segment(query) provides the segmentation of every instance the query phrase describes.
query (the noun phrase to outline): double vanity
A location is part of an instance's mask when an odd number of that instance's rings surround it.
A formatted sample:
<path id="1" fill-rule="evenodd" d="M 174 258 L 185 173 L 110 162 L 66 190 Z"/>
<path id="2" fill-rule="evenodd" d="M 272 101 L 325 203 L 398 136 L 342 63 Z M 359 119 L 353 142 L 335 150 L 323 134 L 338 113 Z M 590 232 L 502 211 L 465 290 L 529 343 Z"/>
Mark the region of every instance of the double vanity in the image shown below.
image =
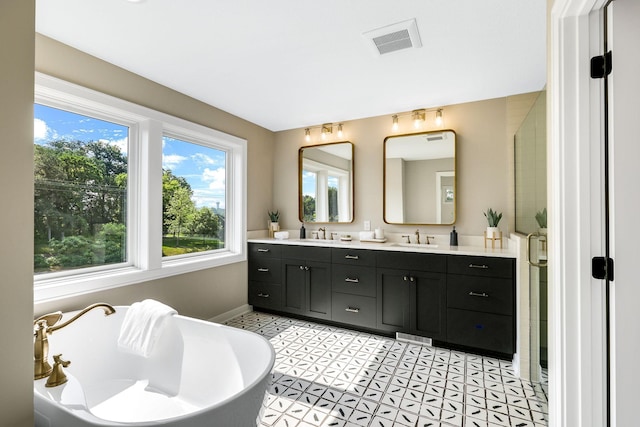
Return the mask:
<path id="1" fill-rule="evenodd" d="M 441 345 L 509 358 L 516 352 L 516 253 L 507 249 L 486 249 L 474 246 L 449 247 L 445 246 L 432 247 L 389 243 L 371 243 L 300 240 L 250 239 L 248 246 L 249 257 L 248 268 L 248 303 L 257 309 L 312 319 L 387 335 L 399 333 L 430 339 Z"/>

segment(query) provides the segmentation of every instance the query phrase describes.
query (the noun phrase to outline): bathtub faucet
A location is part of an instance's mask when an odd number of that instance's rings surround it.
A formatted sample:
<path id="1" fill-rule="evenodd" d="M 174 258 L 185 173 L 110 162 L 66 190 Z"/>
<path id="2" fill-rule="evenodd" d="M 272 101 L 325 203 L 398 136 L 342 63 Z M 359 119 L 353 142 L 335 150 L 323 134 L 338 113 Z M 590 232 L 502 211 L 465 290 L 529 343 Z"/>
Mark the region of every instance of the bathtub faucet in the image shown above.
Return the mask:
<path id="1" fill-rule="evenodd" d="M 67 326 L 88 312 L 95 308 L 101 308 L 105 311 L 105 316 L 115 313 L 115 309 L 111 305 L 104 303 L 95 303 L 85 308 L 72 318 L 64 323 L 57 324 L 62 318 L 62 312 L 59 311 L 41 316 L 34 320 L 34 379 L 39 379 L 47 377 L 52 373 L 53 369 L 48 360 L 49 345 L 48 342 L 48 335 Z"/>

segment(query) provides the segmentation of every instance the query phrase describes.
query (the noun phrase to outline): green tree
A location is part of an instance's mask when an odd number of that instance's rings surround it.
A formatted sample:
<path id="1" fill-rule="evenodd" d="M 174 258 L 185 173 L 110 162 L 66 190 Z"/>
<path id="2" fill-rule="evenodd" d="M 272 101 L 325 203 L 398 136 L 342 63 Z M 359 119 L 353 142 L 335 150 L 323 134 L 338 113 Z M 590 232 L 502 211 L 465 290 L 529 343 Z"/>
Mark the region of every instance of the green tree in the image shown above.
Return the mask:
<path id="1" fill-rule="evenodd" d="M 175 219 L 169 211 L 170 202 L 176 191 L 180 188 L 186 189 L 190 197 L 193 193 L 191 187 L 184 177 L 175 176 L 170 169 L 163 169 L 162 186 L 163 208 L 163 235 L 170 233 L 169 228 L 169 224 Z"/>
<path id="2" fill-rule="evenodd" d="M 329 222 L 338 221 L 338 192 L 336 187 L 330 186 L 328 189 L 328 198 Z"/>
<path id="3" fill-rule="evenodd" d="M 179 237 L 183 230 L 188 229 L 188 222 L 194 213 L 195 209 L 194 203 L 191 199 L 191 193 L 184 187 L 180 187 L 175 190 L 169 201 L 166 211 L 168 215 L 167 225 L 169 233 L 173 233 L 176 238 L 176 246 L 179 246 Z"/>
<path id="4" fill-rule="evenodd" d="M 314 222 L 316 217 L 316 203 L 315 198 L 309 195 L 304 195 L 303 200 L 303 218 L 305 222 Z"/>
<path id="5" fill-rule="evenodd" d="M 218 233 L 219 227 L 219 223 L 218 216 L 213 211 L 213 210 L 207 207 L 203 207 L 195 211 L 191 223 L 191 233 L 194 235 L 201 235 L 204 241 L 206 237 L 213 237 Z"/>

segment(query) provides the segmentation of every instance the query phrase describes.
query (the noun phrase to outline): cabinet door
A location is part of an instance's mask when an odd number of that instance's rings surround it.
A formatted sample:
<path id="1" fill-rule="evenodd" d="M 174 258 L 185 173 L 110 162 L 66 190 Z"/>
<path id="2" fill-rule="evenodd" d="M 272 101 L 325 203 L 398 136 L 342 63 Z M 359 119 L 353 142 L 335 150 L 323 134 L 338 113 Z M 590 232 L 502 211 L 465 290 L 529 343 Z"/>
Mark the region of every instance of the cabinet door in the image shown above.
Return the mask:
<path id="1" fill-rule="evenodd" d="M 379 330 L 390 332 L 409 332 L 411 326 L 410 317 L 411 313 L 410 306 L 411 286 L 410 288 L 409 274 L 400 270 L 388 269 L 377 269 L 377 326 Z"/>
<path id="2" fill-rule="evenodd" d="M 417 335 L 428 337 L 437 340 L 445 341 L 446 337 L 446 274 L 415 272 L 411 274 L 413 278 L 412 286 L 415 286 L 414 313 L 411 317 L 415 322 L 412 326 L 413 332 Z"/>
<path id="3" fill-rule="evenodd" d="M 318 318 L 327 319 L 331 319 L 331 284 L 330 263 L 314 262 L 307 261 L 305 264 L 305 270 L 307 273 L 307 286 L 306 288 L 308 297 L 306 315 Z"/>
<path id="4" fill-rule="evenodd" d="M 282 286 L 282 311 L 303 315 L 305 311 L 305 306 L 306 280 L 307 272 L 304 261 L 296 260 L 282 259 L 282 266 L 283 271 L 282 275 L 283 279 Z"/>

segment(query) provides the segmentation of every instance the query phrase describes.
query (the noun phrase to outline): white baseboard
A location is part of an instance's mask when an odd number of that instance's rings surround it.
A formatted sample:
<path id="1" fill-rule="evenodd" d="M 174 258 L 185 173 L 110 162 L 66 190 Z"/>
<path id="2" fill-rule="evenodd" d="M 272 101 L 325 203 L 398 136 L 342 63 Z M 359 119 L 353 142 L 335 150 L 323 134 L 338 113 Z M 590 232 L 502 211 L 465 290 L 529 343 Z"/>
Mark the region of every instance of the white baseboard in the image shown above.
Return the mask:
<path id="1" fill-rule="evenodd" d="M 237 316 L 248 313 L 252 311 L 252 306 L 248 305 L 249 304 L 245 304 L 241 306 L 221 314 L 208 320 L 214 323 L 223 323 Z"/>

